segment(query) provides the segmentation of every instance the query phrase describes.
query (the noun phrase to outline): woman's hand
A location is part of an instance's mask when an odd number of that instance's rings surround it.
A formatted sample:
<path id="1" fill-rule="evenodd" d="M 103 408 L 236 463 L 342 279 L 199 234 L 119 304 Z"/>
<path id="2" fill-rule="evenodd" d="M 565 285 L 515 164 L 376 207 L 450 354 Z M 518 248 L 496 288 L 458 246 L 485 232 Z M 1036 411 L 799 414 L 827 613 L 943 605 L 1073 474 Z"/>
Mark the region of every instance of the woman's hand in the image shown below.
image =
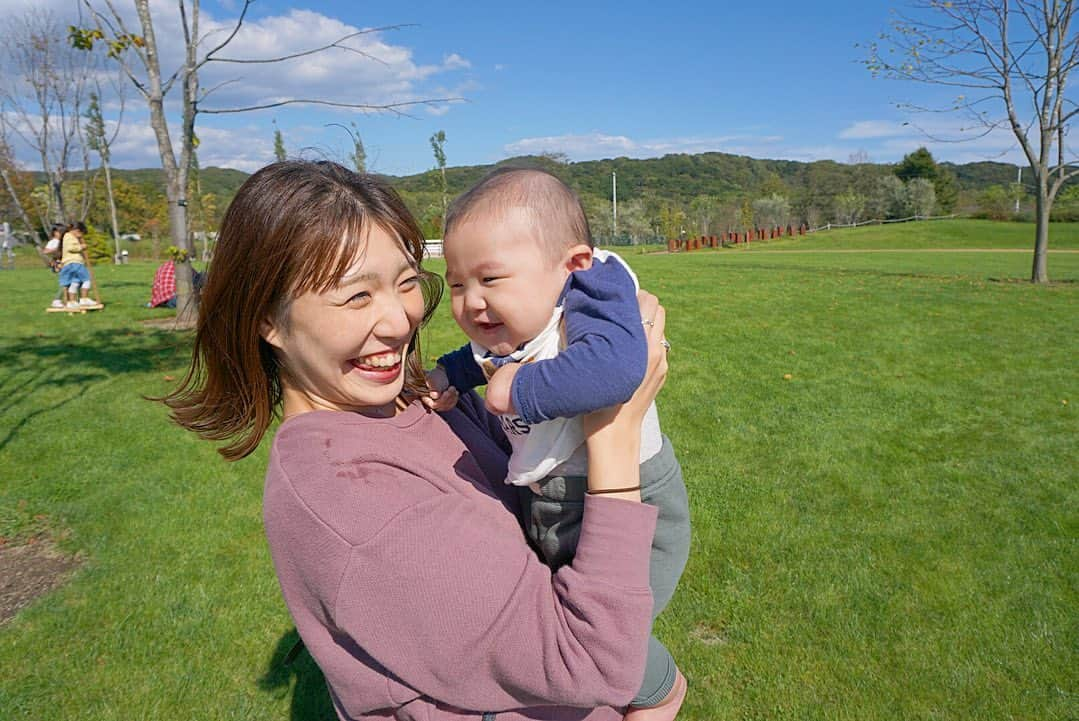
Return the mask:
<path id="1" fill-rule="evenodd" d="M 631 399 L 624 404 L 595 411 L 584 416 L 583 423 L 589 455 L 589 491 L 594 492 L 622 488 L 635 488 L 630 491 L 609 495 L 639 501 L 639 462 L 641 425 L 645 414 L 664 384 L 668 368 L 664 341 L 665 311 L 655 296 L 645 291 L 639 291 L 638 298 L 648 346 L 648 363 L 644 379 Z"/>

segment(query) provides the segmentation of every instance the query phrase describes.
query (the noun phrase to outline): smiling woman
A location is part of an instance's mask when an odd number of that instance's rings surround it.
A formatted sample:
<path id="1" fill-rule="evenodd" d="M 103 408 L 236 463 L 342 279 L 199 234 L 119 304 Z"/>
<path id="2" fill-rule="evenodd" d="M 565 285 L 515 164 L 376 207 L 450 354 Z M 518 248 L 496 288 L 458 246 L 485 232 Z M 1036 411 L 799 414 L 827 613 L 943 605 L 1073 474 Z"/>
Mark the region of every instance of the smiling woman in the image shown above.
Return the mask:
<path id="1" fill-rule="evenodd" d="M 244 183 L 226 214 L 203 294 L 190 370 L 176 391 L 164 399 L 179 424 L 208 439 L 228 442 L 220 452 L 232 461 L 256 449 L 276 412 L 285 416 L 273 440 L 264 494 L 265 529 L 281 590 L 301 638 L 325 675 L 339 718 L 424 718 L 432 721 L 556 719 L 616 721 L 640 685 L 650 625 L 649 555 L 657 511 L 626 490 L 639 485 L 638 447 L 642 420 L 666 375 L 662 310 L 653 296 L 642 294 L 641 312 L 656 322 L 649 330 L 650 368 L 633 400 L 585 419 L 592 496 L 587 497 L 576 559 L 553 574 L 528 545 L 521 526 L 520 488 L 505 485 L 508 445 L 499 425 L 473 393 L 462 396 L 456 409 L 436 415 L 418 400 L 425 388 L 416 332 L 437 306 L 442 284 L 420 268 L 424 243 L 417 225 L 394 192 L 380 181 L 329 163 L 286 162 L 264 167 Z"/>
<path id="2" fill-rule="evenodd" d="M 292 301 L 287 322 L 271 316 L 264 322 L 260 333 L 275 350 L 284 370 L 284 405 L 286 417 L 313 410 L 345 410 L 385 416 L 393 415 L 405 378 L 403 362 L 425 310 L 417 261 L 406 255 L 400 243 L 386 231 L 376 226 L 368 230 L 362 251 L 338 284 L 323 292 L 308 291 Z"/>

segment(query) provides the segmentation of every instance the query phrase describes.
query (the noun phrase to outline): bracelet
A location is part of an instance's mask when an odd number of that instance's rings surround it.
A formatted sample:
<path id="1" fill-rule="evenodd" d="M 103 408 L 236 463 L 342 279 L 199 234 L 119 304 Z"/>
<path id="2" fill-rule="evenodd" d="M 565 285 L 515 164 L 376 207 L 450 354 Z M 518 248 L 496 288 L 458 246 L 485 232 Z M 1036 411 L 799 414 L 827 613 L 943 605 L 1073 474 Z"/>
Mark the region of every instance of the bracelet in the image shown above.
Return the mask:
<path id="1" fill-rule="evenodd" d="M 641 490 L 641 486 L 639 485 L 629 487 L 606 489 L 588 490 L 585 492 L 589 495 L 610 494 L 637 491 Z"/>

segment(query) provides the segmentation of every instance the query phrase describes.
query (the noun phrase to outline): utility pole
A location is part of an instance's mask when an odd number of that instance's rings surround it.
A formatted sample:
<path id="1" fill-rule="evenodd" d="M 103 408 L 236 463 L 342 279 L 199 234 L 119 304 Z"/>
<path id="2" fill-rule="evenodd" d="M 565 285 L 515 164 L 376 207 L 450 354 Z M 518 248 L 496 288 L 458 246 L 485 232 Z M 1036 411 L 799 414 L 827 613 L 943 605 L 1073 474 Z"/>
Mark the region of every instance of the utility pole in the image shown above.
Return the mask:
<path id="1" fill-rule="evenodd" d="M 612 170 L 612 187 L 613 209 L 613 235 L 616 239 L 618 232 L 617 209 L 617 187 L 616 172 Z"/>

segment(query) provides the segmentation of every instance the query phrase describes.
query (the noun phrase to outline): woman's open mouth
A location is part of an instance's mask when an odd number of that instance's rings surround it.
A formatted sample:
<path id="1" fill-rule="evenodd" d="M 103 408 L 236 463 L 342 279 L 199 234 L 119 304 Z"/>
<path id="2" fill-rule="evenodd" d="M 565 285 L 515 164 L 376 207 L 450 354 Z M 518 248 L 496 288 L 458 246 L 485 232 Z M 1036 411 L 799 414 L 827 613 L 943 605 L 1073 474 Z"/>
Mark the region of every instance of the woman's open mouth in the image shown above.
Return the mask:
<path id="1" fill-rule="evenodd" d="M 402 363 L 402 354 L 398 352 L 386 352 L 349 360 L 350 364 L 357 370 L 363 373 L 365 377 L 383 381 L 395 379 L 401 371 Z"/>

